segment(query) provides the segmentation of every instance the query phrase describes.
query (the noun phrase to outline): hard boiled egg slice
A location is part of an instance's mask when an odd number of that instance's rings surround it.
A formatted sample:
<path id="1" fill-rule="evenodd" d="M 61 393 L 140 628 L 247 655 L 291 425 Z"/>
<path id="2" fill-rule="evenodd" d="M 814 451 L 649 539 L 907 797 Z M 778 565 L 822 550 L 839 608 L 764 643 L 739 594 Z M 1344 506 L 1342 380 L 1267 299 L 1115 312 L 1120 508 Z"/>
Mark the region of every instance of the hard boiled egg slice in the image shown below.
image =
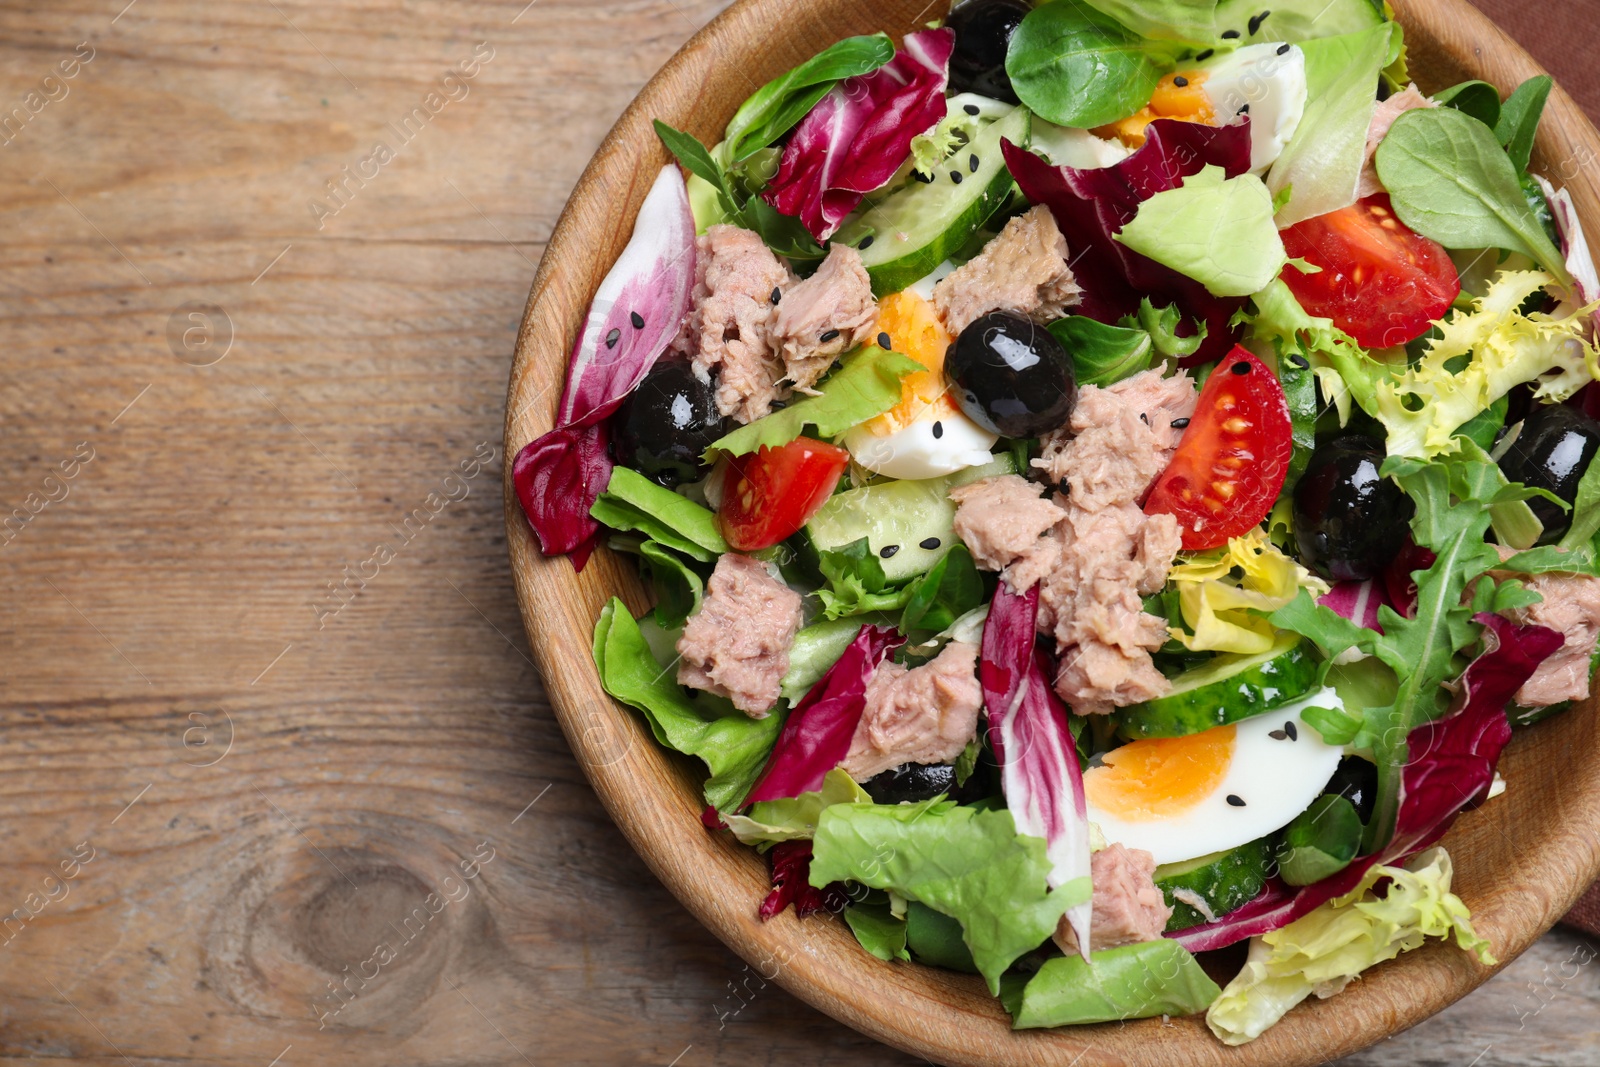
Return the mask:
<path id="1" fill-rule="evenodd" d="M 1338 766 L 1343 749 L 1324 743 L 1316 730 L 1305 723 L 1301 713 L 1310 706 L 1343 707 L 1332 689 L 1322 689 L 1285 707 L 1233 724 L 1185 736 L 1134 741 L 1104 755 L 1102 765 L 1084 772 L 1088 820 L 1097 824 L 1107 841 L 1150 852 L 1159 864 L 1173 863 L 1244 845 L 1286 826 L 1322 792 Z"/>
<path id="2" fill-rule="evenodd" d="M 944 356 L 951 339 L 940 323 L 933 305 L 924 297 L 910 290 L 886 296 L 879 304 L 878 333 L 887 335 L 892 349 L 920 361 L 926 369 L 902 379 L 902 399 L 894 408 L 848 431 L 843 442 L 857 463 L 870 471 L 899 479 L 926 479 L 950 474 L 992 460 L 989 450 L 999 438 L 966 418 L 949 394 L 943 373 Z"/>
<path id="3" fill-rule="evenodd" d="M 1213 125 L 1229 124 L 1247 107 L 1251 122 L 1252 153 L 1250 169 L 1258 174 L 1266 170 L 1280 155 L 1296 131 L 1303 116 L 1307 100 L 1305 55 L 1299 47 L 1287 44 L 1262 44 L 1246 46 L 1206 62 L 1189 80 L 1196 81 L 1215 111 Z"/>

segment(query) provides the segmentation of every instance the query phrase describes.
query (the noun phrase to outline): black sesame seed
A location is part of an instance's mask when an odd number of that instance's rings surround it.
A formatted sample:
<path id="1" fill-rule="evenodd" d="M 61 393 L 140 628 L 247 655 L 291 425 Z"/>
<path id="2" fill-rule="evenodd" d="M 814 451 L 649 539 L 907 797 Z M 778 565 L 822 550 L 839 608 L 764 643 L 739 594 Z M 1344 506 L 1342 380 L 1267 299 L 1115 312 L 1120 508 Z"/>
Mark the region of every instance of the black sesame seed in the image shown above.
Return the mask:
<path id="1" fill-rule="evenodd" d="M 890 336 L 887 332 L 879 332 L 877 339 L 878 347 L 887 351 L 892 349 L 892 340 Z"/>
<path id="2" fill-rule="evenodd" d="M 770 411 L 777 411 L 782 410 L 787 406 L 785 401 L 779 400 L 774 400 L 770 406 Z"/>
<path id="3" fill-rule="evenodd" d="M 919 543 L 919 547 L 925 550 L 931 551 L 939 548 L 941 544 L 940 538 L 936 537 L 928 537 Z"/>
<path id="4" fill-rule="evenodd" d="M 935 176 L 931 174 L 923 174 L 919 172 L 914 174 L 918 180 L 926 184 L 932 184 L 935 180 Z"/>
<path id="5" fill-rule="evenodd" d="M 1183 88 L 1188 86 L 1189 82 L 1187 78 L 1183 76 L 1178 76 L 1174 78 L 1174 85 L 1179 88 Z"/>
<path id="6" fill-rule="evenodd" d="M 1272 12 L 1269 10 L 1263 10 L 1262 12 L 1246 21 L 1250 35 L 1253 36 L 1259 31 L 1261 25 Z"/>
<path id="7" fill-rule="evenodd" d="M 1235 115 L 1247 115 L 1250 111 L 1249 105 L 1245 104 L 1238 109 Z"/>
<path id="8" fill-rule="evenodd" d="M 780 302 L 782 295 L 781 289 L 778 287 L 774 287 L 770 295 L 770 303 L 776 306 Z"/>
<path id="9" fill-rule="evenodd" d="M 1245 375 L 1249 374 L 1251 369 L 1249 363 L 1241 360 L 1233 364 L 1230 369 L 1235 375 Z"/>
<path id="10" fill-rule="evenodd" d="M 613 328 L 608 334 L 606 340 L 606 345 L 608 349 L 613 349 L 620 339 L 621 331 L 617 328 Z"/>
<path id="11" fill-rule="evenodd" d="M 1284 730 L 1288 737 L 1292 741 L 1297 741 L 1298 737 L 1297 727 L 1294 722 L 1290 721 L 1285 723 Z"/>
<path id="12" fill-rule="evenodd" d="M 900 545 L 887 545 L 879 550 L 880 557 L 886 559 L 891 557 L 897 553 L 899 549 Z"/>
<path id="13" fill-rule="evenodd" d="M 1238 807 L 1242 807 L 1246 806 L 1246 802 L 1241 798 L 1234 794 L 1228 794 L 1226 798 L 1227 803 L 1231 806 Z"/>
<path id="14" fill-rule="evenodd" d="M 1070 496 L 1071 490 L 1070 482 L 1066 479 L 1062 479 L 1057 486 L 1059 493 L 1064 496 Z"/>
<path id="15" fill-rule="evenodd" d="M 864 250 L 870 247 L 875 239 L 875 235 L 868 235 L 860 241 L 857 247 L 860 250 Z"/>
<path id="16" fill-rule="evenodd" d="M 944 429 L 941 421 L 935 420 L 932 426 L 932 434 L 935 439 L 941 439 L 944 433 Z"/>
<path id="17" fill-rule="evenodd" d="M 1139 417 L 1144 424 L 1149 425 L 1149 420 L 1147 414 L 1141 413 Z"/>
<path id="18" fill-rule="evenodd" d="M 1188 427 L 1191 420 L 1187 417 L 1172 420 L 1170 424 L 1173 429 L 1184 429 Z"/>
<path id="19" fill-rule="evenodd" d="M 841 331 L 837 329 L 831 329 L 820 335 L 819 341 L 822 343 L 827 343 L 837 339 L 840 335 Z"/>
<path id="20" fill-rule="evenodd" d="M 963 175 L 958 171 L 952 171 L 950 176 L 953 183 L 956 184 L 960 184 L 963 179 Z"/>
<path id="21" fill-rule="evenodd" d="M 1287 733 L 1283 730 L 1273 730 L 1268 733 L 1269 738 L 1282 741 L 1287 739 Z"/>
<path id="22" fill-rule="evenodd" d="M 979 158 L 974 154 L 969 155 L 969 171 L 975 173 L 979 170 L 980 164 Z"/>
<path id="23" fill-rule="evenodd" d="M 1223 39 L 1237 39 L 1241 36 L 1240 31 L 1231 29 L 1222 32 L 1219 36 Z"/>
<path id="24" fill-rule="evenodd" d="M 1276 55 L 1287 55 L 1292 47 L 1290 44 L 1286 43 L 1280 46 L 1276 51 Z"/>
<path id="25" fill-rule="evenodd" d="M 1302 369 L 1307 369 L 1310 365 L 1309 361 L 1305 356 L 1298 354 L 1294 354 L 1289 357 L 1291 363 L 1295 366 Z"/>
<path id="26" fill-rule="evenodd" d="M 980 109 L 977 105 L 968 103 L 970 104 L 964 105 L 964 111 L 970 116 L 978 116 L 980 113 Z"/>
<path id="27" fill-rule="evenodd" d="M 636 311 L 630 313 L 630 319 L 631 323 L 635 329 L 643 329 L 645 325 L 645 319 Z"/>
<path id="28" fill-rule="evenodd" d="M 1197 62 L 1203 62 L 1209 59 L 1215 54 L 1213 49 L 1208 48 L 1196 55 L 1195 60 Z"/>

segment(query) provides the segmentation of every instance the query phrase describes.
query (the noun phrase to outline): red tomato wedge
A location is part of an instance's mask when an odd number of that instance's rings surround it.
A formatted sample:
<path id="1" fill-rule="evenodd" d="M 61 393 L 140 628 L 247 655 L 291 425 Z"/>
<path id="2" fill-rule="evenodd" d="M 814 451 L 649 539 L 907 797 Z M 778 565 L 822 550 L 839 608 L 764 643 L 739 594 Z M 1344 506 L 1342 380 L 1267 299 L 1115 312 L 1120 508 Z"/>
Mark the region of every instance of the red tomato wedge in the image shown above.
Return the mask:
<path id="1" fill-rule="evenodd" d="M 1403 344 L 1421 335 L 1452 303 L 1461 290 L 1457 272 L 1443 246 L 1408 229 L 1394 213 L 1386 192 L 1361 199 L 1351 206 L 1298 223 L 1281 234 L 1287 254 L 1322 268 L 1320 273 L 1306 274 L 1290 264 L 1281 276 L 1308 313 L 1330 319 L 1366 348 L 1381 348 Z"/>
<path id="2" fill-rule="evenodd" d="M 746 553 L 776 545 L 800 530 L 808 519 L 828 500 L 848 464 L 849 454 L 845 449 L 802 436 L 780 447 L 761 447 L 757 452 L 729 458 L 722 501 L 718 514 L 722 534 L 732 548 Z"/>
<path id="3" fill-rule="evenodd" d="M 1219 362 L 1202 388 L 1194 414 L 1167 468 L 1157 477 L 1144 506 L 1146 514 L 1168 513 L 1177 517 L 1184 550 L 1191 551 L 1220 547 L 1260 523 L 1272 508 L 1284 483 L 1292 452 L 1291 420 L 1284 392 L 1276 374 L 1247 349 L 1237 346 Z"/>

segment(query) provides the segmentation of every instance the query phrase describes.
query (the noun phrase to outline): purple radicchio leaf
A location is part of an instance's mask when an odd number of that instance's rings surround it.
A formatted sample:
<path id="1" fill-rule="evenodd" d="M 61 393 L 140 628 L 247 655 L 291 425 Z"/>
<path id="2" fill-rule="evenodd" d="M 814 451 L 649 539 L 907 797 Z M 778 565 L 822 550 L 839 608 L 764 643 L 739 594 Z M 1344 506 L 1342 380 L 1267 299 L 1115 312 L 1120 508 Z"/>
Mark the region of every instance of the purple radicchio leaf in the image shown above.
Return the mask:
<path id="1" fill-rule="evenodd" d="M 604 423 L 678 335 L 691 308 L 696 276 L 695 227 L 682 174 L 674 164 L 663 167 L 639 211 L 631 239 L 598 288 L 572 351 L 554 430 L 526 445 L 513 462 L 513 483 L 525 513 L 545 555 L 571 554 L 575 568 L 581 570 L 598 537 L 599 527 L 588 512 L 608 483 L 613 464 L 608 456 L 609 430 Z"/>
<path id="2" fill-rule="evenodd" d="M 867 682 L 889 653 L 906 641 L 891 627 L 863 626 L 847 649 L 788 714 L 762 775 L 746 798 L 745 803 L 790 798 L 821 790 L 825 775 L 845 760 L 865 706 Z"/>
<path id="3" fill-rule="evenodd" d="M 1413 729 L 1407 738 L 1411 758 L 1402 773 L 1401 798 L 1394 837 L 1380 852 L 1359 858 L 1337 874 L 1297 890 L 1273 879 L 1256 899 L 1216 921 L 1169 935 L 1191 952 L 1211 951 L 1283 927 L 1328 901 L 1351 891 L 1375 864 L 1394 864 L 1435 844 L 1461 811 L 1482 801 L 1490 788 L 1498 758 L 1512 732 L 1504 710 L 1516 691 L 1563 642 L 1561 635 L 1545 627 L 1516 625 L 1499 616 L 1485 613 L 1474 616 L 1483 627 L 1483 649 L 1457 680 L 1452 708 L 1441 718 Z"/>
<path id="4" fill-rule="evenodd" d="M 809 870 L 814 847 L 810 840 L 798 839 L 778 842 L 768 854 L 771 871 L 772 889 L 759 906 L 758 915 L 763 922 L 775 917 L 792 903 L 798 917 L 803 918 L 822 910 L 838 913 L 848 902 L 842 883 L 834 883 L 822 888 L 812 887 L 809 882 Z"/>
<path id="5" fill-rule="evenodd" d="M 945 117 L 948 66 L 955 39 L 954 31 L 945 28 L 908 33 L 893 60 L 871 73 L 844 79 L 816 104 L 794 130 L 782 154 L 778 172 L 760 196 L 778 212 L 796 217 L 819 242 L 830 237 L 867 194 L 883 186 L 909 158 L 912 139 L 934 127 Z"/>
<path id="6" fill-rule="evenodd" d="M 1079 313 L 1110 324 L 1138 310 L 1141 296 L 1148 296 L 1156 306 L 1175 302 L 1183 316 L 1207 327 L 1206 341 L 1180 364 L 1190 367 L 1217 359 L 1237 341 L 1239 329 L 1229 323 L 1244 301 L 1213 296 L 1203 285 L 1121 244 L 1113 238 L 1135 215 L 1141 203 L 1156 193 L 1171 190 L 1208 165 L 1220 165 L 1231 179 L 1249 170 L 1251 153 L 1250 120 L 1247 115 L 1230 126 L 1216 127 L 1170 119 L 1158 119 L 1147 126 L 1145 145 L 1113 166 L 1097 169 L 1058 167 L 1008 141 L 1001 144 L 1008 167 L 1029 201 L 1048 206 L 1069 246 L 1072 269 L 1085 294 Z"/>
<path id="7" fill-rule="evenodd" d="M 1344 618 L 1362 627 L 1382 634 L 1383 630 L 1378 620 L 1378 609 L 1389 604 L 1383 582 L 1377 579 L 1369 579 L 1362 581 L 1343 581 L 1335 583 L 1329 592 L 1318 599 L 1317 603 L 1328 608 Z"/>
<path id="8" fill-rule="evenodd" d="M 1019 596 L 1003 580 L 998 586 L 984 627 L 979 672 L 988 718 L 988 738 L 1002 772 L 1002 789 L 1018 833 L 1043 838 L 1052 867 L 1046 879 L 1053 889 L 1090 874 L 1090 845 L 1083 780 L 1066 708 L 1053 691 L 1035 640 L 1038 597 L 1037 584 Z M 1087 900 L 1065 912 L 1086 960 L 1090 938 L 1091 903 Z"/>

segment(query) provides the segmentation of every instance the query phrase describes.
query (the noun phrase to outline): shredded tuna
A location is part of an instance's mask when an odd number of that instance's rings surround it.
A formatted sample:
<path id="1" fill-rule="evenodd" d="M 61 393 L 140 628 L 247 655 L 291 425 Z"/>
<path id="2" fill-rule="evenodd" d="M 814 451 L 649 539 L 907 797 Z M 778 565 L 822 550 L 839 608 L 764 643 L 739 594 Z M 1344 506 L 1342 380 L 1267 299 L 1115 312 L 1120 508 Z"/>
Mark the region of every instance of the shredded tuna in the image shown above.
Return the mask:
<path id="1" fill-rule="evenodd" d="M 754 718 L 764 718 L 780 696 L 780 682 L 789 669 L 789 650 L 803 619 L 801 596 L 773 577 L 762 562 L 733 552 L 721 555 L 708 583 L 701 609 L 689 618 L 676 646 L 681 658 L 677 675 L 678 683 L 729 698 L 735 707 Z"/>
<path id="2" fill-rule="evenodd" d="M 1155 858 L 1150 852 L 1112 844 L 1091 855 L 1091 880 L 1093 888 L 1089 947 L 1091 952 L 1156 939 L 1162 936 L 1172 911 L 1154 882 Z M 1069 955 L 1078 954 L 1077 938 L 1069 922 L 1063 916 L 1054 938 L 1058 946 Z"/>
<path id="3" fill-rule="evenodd" d="M 1065 511 L 1051 500 L 1041 496 L 1042 487 L 1014 474 L 985 479 L 952 490 L 949 498 L 957 504 L 954 530 L 980 567 L 1005 571 L 1013 589 L 1025 590 L 1056 565 L 1055 542 L 1040 537 L 1067 516 Z"/>
<path id="4" fill-rule="evenodd" d="M 1520 705 L 1531 708 L 1585 699 L 1590 695 L 1591 660 L 1600 636 L 1600 578 L 1574 574 L 1551 573 L 1530 576 L 1518 575 L 1528 588 L 1544 597 L 1542 602 L 1503 613 L 1513 622 L 1547 627 L 1565 636 L 1563 645 L 1547 658 L 1517 692 L 1514 699 Z M 1510 554 L 1508 549 L 1501 548 L 1502 555 Z"/>
<path id="5" fill-rule="evenodd" d="M 1364 160 L 1356 197 L 1361 198 L 1385 191 L 1376 171 L 1374 158 L 1377 148 L 1399 116 L 1410 110 L 1440 106 L 1422 94 L 1413 83 L 1377 104 L 1367 132 Z"/>
<path id="6" fill-rule="evenodd" d="M 1043 323 L 1059 318 L 1064 309 L 1081 301 L 1081 291 L 1068 264 L 1068 246 L 1049 210 L 1041 205 L 1009 220 L 999 235 L 987 243 L 977 256 L 935 285 L 932 296 L 936 308 L 947 330 L 954 335 L 985 313 L 998 310 L 1011 311 Z"/>
<path id="7" fill-rule="evenodd" d="M 1186 371 L 1165 379 L 1158 370 L 1150 370 L 1105 387 L 1086 386 L 1081 389 L 1069 426 L 1049 433 L 1041 439 L 1041 457 L 1033 465 L 1044 470 L 1053 484 L 1069 484 L 1069 497 L 1081 507 L 1096 510 L 1118 502 L 1138 502 L 1168 463 L 1182 436 L 1184 427 L 1172 424 L 1192 417 L 1198 396 Z"/>
<path id="8" fill-rule="evenodd" d="M 746 423 L 769 413 L 773 401 L 787 394 L 778 386 L 787 371 L 769 333 L 776 313 L 771 294 L 794 281 L 787 267 L 769 250 L 758 234 L 732 225 L 714 225 L 698 238 L 697 281 L 694 306 L 678 347 L 692 355 L 695 372 L 705 379 L 714 368 L 718 374 L 717 402 L 720 413 Z"/>
<path id="9" fill-rule="evenodd" d="M 773 347 L 779 350 L 786 366 L 786 377 L 798 391 L 807 392 L 841 354 L 862 344 L 871 333 L 878 316 L 869 277 L 856 250 L 846 245 L 835 243 L 816 273 L 783 293 L 771 332 Z"/>
<path id="10" fill-rule="evenodd" d="M 912 669 L 886 660 L 867 683 L 865 708 L 842 767 L 855 780 L 861 783 L 883 772 L 907 763 L 932 764 L 953 762 L 974 736 L 983 694 L 976 676 L 977 646 L 953 640 L 931 662 Z"/>

